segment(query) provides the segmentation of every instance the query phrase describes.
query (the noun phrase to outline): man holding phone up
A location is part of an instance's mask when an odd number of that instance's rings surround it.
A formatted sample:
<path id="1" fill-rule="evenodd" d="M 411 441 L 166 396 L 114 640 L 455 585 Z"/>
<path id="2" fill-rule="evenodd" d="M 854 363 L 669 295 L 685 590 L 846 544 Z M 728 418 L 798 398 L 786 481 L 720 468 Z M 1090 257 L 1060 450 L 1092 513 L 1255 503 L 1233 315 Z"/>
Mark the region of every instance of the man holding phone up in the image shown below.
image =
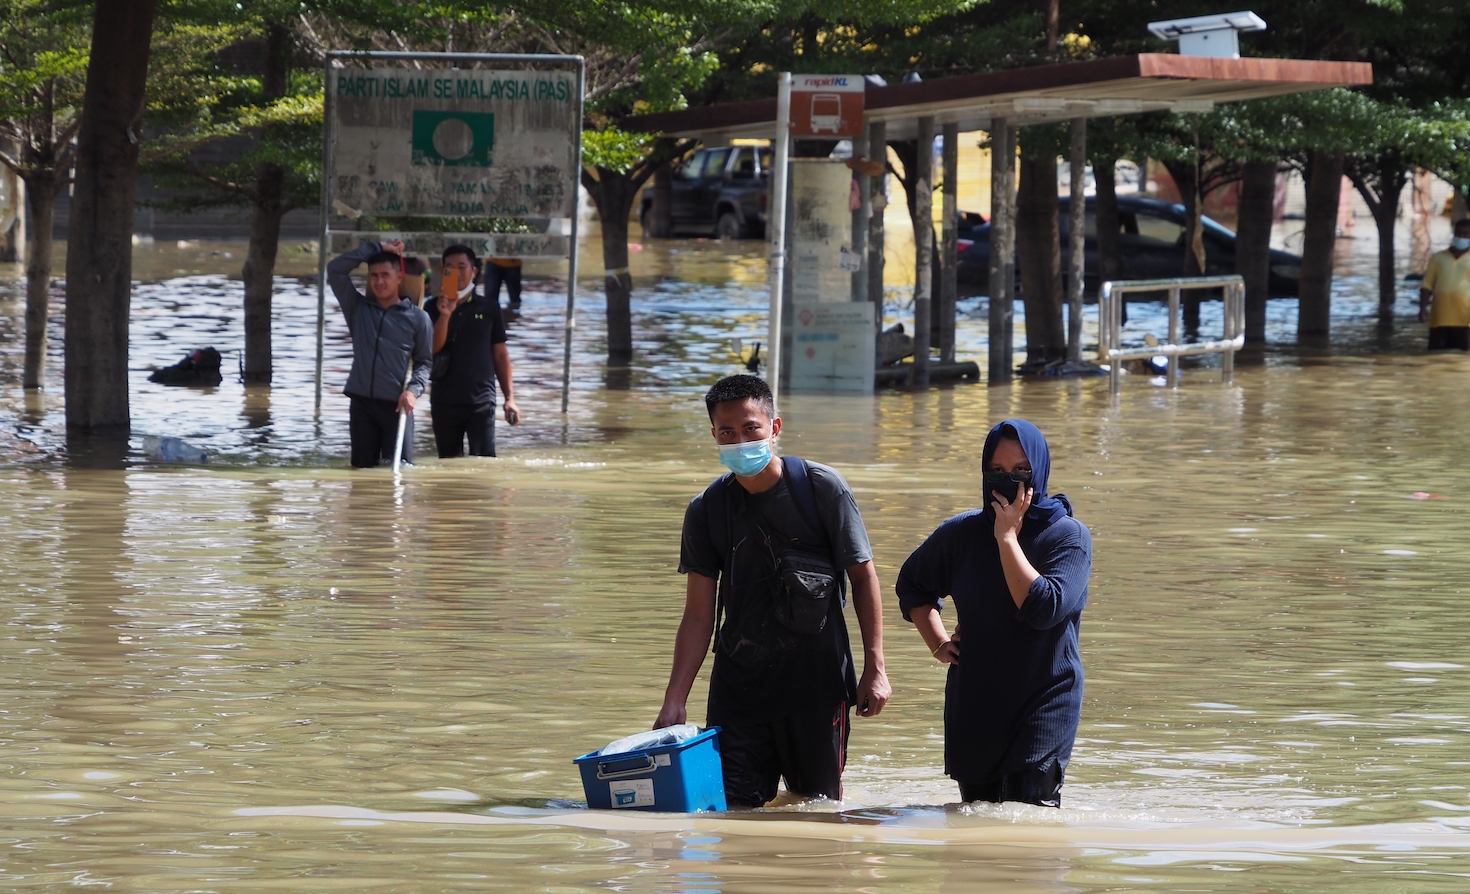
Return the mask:
<path id="1" fill-rule="evenodd" d="M 439 458 L 464 456 L 464 442 L 468 439 L 470 456 L 495 456 L 496 379 L 503 393 L 505 418 L 510 425 L 517 425 L 520 418 L 513 391 L 513 379 L 506 332 L 498 301 L 478 294 L 475 287 L 481 263 L 469 246 L 451 245 L 442 253 L 441 286 L 438 297 L 427 309 L 433 325 L 432 347 L 434 354 L 431 412 Z"/>
<path id="2" fill-rule="evenodd" d="M 719 725 L 726 800 L 731 806 L 759 807 L 775 798 L 781 777 L 792 795 L 840 800 L 851 707 L 862 717 L 877 716 L 892 693 L 884 670 L 880 592 L 866 531 L 850 488 L 836 470 L 795 457 L 774 458 L 773 444 L 782 427 L 768 385 L 755 375 L 737 375 L 720 380 L 705 397 L 721 463 L 731 470 L 690 503 L 684 519 L 679 571 L 686 574 L 686 602 L 676 641 L 672 673 L 655 728 L 687 722 L 686 701 L 713 634 L 715 659 L 710 681 L 707 725 Z M 864 668 L 857 680 L 843 611 L 844 575 L 849 580 L 863 644 Z"/>

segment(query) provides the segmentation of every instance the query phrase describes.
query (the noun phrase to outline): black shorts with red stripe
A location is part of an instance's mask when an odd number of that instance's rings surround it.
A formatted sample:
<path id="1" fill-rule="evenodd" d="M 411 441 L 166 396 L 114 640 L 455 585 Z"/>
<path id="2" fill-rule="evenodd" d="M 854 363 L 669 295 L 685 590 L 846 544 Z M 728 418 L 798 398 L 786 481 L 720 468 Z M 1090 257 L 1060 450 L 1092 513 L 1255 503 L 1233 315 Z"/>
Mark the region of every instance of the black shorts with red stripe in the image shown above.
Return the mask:
<path id="1" fill-rule="evenodd" d="M 731 807 L 759 807 L 776 798 L 779 780 L 784 777 L 788 791 L 802 798 L 825 797 L 834 800 L 841 800 L 841 778 L 845 763 L 850 724 L 849 707 L 844 700 L 832 708 L 798 712 L 769 722 L 738 724 L 722 724 L 719 739 L 727 803 Z"/>

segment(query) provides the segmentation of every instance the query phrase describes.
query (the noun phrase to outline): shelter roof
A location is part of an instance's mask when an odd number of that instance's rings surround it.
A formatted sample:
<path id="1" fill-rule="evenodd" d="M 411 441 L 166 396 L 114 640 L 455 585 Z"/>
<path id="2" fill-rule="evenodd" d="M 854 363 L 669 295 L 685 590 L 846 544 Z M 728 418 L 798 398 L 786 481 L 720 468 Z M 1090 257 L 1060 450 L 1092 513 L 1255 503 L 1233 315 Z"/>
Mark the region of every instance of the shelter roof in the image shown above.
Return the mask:
<path id="1" fill-rule="evenodd" d="M 1153 111 L 1208 112 L 1215 104 L 1372 83 L 1371 66 L 1366 63 L 1264 58 L 1233 59 L 1161 54 L 1135 55 L 1046 65 L 877 87 L 869 84 L 865 92 L 865 113 L 868 123 L 886 121 L 889 140 L 915 137 L 917 117 L 935 115 L 937 125 L 956 122 L 962 131 L 987 129 L 994 118 L 1004 117 L 1014 125 L 1031 125 L 1080 117 L 1107 117 Z M 777 99 L 770 98 L 631 117 L 621 121 L 625 129 L 679 136 L 774 137 Z"/>

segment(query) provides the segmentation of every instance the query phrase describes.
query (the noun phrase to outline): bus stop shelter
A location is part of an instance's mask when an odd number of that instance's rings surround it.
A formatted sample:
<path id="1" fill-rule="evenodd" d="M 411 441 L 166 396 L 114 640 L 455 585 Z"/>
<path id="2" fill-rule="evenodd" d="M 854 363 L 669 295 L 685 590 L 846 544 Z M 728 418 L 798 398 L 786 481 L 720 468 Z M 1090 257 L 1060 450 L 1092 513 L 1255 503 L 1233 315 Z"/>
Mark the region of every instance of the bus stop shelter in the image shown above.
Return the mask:
<path id="1" fill-rule="evenodd" d="M 989 382 L 1010 381 L 1014 292 L 1016 128 L 1065 121 L 1072 123 L 1070 153 L 1073 195 L 1080 195 L 1085 161 L 1085 120 L 1158 111 L 1201 114 L 1225 103 L 1372 83 L 1371 65 L 1363 63 L 1286 59 L 1205 57 L 1174 54 L 1141 54 L 881 86 L 867 85 L 864 92 L 864 135 L 853 140 L 853 156 L 884 160 L 889 140 L 917 140 L 922 146 L 943 133 L 943 209 L 939 256 L 938 299 L 940 364 L 954 364 L 957 144 L 960 131 L 984 130 L 990 133 L 993 148 L 991 175 L 992 217 L 989 283 Z M 770 98 L 631 117 L 620 122 L 625 129 L 701 140 L 708 146 L 739 138 L 775 138 L 777 129 L 777 98 Z M 913 385 L 927 385 L 930 377 L 930 316 L 935 287 L 928 249 L 935 242 L 929 200 L 933 189 L 932 153 L 920 151 L 916 171 L 906 173 L 917 178 L 915 315 Z M 853 275 L 853 301 L 873 301 L 881 328 L 883 291 L 883 215 L 874 212 L 873 198 L 882 195 L 883 177 L 857 171 L 861 208 L 853 213 L 852 249 L 863 259 L 862 269 Z M 1081 343 L 1083 202 L 1073 202 L 1067 300 L 1071 308 L 1069 347 L 1075 360 Z"/>

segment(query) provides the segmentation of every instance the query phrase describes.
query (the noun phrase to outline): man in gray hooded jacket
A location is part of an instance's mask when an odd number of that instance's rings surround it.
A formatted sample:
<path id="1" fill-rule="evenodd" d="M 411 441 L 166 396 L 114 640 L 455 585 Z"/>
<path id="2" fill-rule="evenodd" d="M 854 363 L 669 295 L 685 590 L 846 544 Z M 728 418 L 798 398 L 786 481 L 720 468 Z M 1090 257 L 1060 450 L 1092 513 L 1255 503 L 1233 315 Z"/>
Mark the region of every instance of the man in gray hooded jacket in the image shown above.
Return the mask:
<path id="1" fill-rule="evenodd" d="M 402 241 L 383 243 L 367 243 L 332 260 L 327 266 L 328 281 L 345 317 L 353 342 L 353 363 L 343 392 L 350 398 L 349 423 L 352 466 L 361 468 L 377 466 L 383 460 L 391 462 L 397 431 L 398 413 L 407 414 L 402 460 L 411 463 L 414 406 L 427 385 L 432 364 L 432 325 L 426 312 L 398 294 L 402 277 Z M 350 273 L 366 260 L 370 301 L 352 283 Z"/>

